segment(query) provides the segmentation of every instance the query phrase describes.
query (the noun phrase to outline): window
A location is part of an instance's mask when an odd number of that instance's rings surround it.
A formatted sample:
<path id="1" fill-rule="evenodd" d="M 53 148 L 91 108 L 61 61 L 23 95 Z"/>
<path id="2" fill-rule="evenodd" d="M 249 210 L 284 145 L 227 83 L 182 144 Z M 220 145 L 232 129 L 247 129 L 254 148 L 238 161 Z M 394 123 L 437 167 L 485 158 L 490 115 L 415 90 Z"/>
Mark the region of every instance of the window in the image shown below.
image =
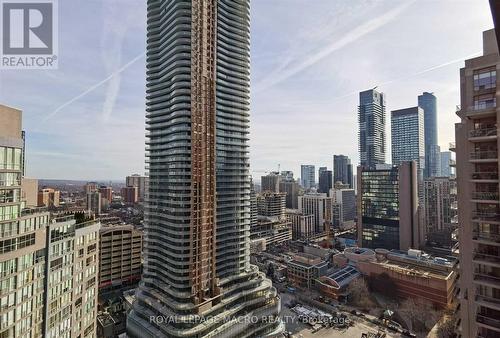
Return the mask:
<path id="1" fill-rule="evenodd" d="M 495 94 L 486 94 L 484 95 L 479 95 L 474 97 L 474 105 L 473 109 L 475 110 L 479 110 L 484 109 L 496 107 L 496 99 Z"/>
<path id="2" fill-rule="evenodd" d="M 492 67 L 488 68 L 475 71 L 474 76 L 473 74 L 474 84 L 474 89 L 475 91 L 494 88 L 496 87 L 496 71 L 495 67 Z"/>

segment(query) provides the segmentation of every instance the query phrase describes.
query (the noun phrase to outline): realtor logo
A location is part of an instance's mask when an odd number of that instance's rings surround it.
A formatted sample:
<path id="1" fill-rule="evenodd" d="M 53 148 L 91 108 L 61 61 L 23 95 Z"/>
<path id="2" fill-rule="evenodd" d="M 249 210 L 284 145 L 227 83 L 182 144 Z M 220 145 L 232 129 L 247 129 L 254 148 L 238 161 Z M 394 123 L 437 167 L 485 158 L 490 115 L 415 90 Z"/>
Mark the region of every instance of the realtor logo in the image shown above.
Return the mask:
<path id="1" fill-rule="evenodd" d="M 4 0 L 1 4 L 1 15 L 2 21 L 1 28 L 2 44 L 0 69 L 53 69 L 57 68 L 57 32 L 57 5 L 56 1 L 46 0 L 33 1 L 27 0 Z"/>

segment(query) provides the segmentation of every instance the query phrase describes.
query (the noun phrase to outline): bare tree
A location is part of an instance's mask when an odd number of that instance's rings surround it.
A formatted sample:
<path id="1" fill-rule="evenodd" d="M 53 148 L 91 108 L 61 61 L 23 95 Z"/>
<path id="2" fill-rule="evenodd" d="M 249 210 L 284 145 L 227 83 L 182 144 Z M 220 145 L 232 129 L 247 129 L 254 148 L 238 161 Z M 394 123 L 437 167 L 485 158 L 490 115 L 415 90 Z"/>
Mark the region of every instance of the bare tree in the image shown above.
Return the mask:
<path id="1" fill-rule="evenodd" d="M 347 289 L 348 295 L 348 299 L 351 304 L 361 307 L 369 308 L 374 305 L 366 281 L 362 278 L 358 278 L 352 281 L 351 281 Z"/>
<path id="2" fill-rule="evenodd" d="M 414 330 L 420 332 L 424 332 L 431 329 L 435 324 L 440 317 L 441 317 L 441 313 L 435 309 L 431 303 L 419 298 L 408 298 L 400 304 L 398 311 L 407 323 L 410 330 Z"/>

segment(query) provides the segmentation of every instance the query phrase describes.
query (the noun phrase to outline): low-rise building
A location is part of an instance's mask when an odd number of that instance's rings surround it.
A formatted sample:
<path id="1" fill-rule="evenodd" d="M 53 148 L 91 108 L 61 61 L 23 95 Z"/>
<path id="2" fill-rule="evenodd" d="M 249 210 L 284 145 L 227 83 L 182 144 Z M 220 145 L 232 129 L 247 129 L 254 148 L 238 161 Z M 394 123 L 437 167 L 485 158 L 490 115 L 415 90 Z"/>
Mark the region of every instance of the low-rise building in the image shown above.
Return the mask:
<path id="1" fill-rule="evenodd" d="M 320 276 L 316 282 L 317 287 L 323 296 L 334 299 L 339 300 L 344 299 L 348 294 L 347 289 L 350 283 L 361 276 L 360 272 L 352 265 L 348 265 L 344 267 L 335 270 L 331 273 L 324 276 Z"/>
<path id="2" fill-rule="evenodd" d="M 277 244 L 287 242 L 292 240 L 292 230 L 290 222 L 283 220 L 273 218 L 263 217 L 259 217 L 259 218 L 256 224 L 251 226 L 250 231 L 250 240 L 265 239 L 266 241 L 266 247 L 273 244 Z"/>
<path id="3" fill-rule="evenodd" d="M 297 287 L 307 288 L 311 288 L 315 284 L 315 280 L 326 272 L 329 263 L 316 256 L 310 254 L 302 253 L 294 256 L 292 260 L 287 262 L 287 269 L 288 281 L 293 285 Z"/>

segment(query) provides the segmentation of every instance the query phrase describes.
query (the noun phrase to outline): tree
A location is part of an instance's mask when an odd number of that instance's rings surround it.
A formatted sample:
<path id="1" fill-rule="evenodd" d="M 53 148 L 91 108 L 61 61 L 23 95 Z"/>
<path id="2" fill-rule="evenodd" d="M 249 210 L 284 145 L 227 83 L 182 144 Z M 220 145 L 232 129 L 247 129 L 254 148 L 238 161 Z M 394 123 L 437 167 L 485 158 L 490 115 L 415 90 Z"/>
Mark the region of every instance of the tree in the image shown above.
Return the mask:
<path id="1" fill-rule="evenodd" d="M 349 302 L 352 304 L 360 307 L 369 308 L 374 305 L 372 299 L 371 301 L 371 296 L 366 281 L 362 278 L 357 278 L 350 282 L 347 288 L 348 298 Z"/>
<path id="2" fill-rule="evenodd" d="M 457 318 L 456 314 L 451 314 L 453 315 L 447 315 L 443 316 L 442 320 L 439 322 L 437 330 L 437 334 L 438 338 L 454 338 L 456 337 L 455 328 L 455 323 Z"/>
<path id="3" fill-rule="evenodd" d="M 419 298 L 408 298 L 404 301 L 403 301 L 399 307 L 399 312 L 404 319 L 407 323 L 410 330 L 414 330 L 418 332 L 424 332 L 430 330 L 441 316 L 441 313 L 435 310 L 435 309 L 431 303 Z"/>

